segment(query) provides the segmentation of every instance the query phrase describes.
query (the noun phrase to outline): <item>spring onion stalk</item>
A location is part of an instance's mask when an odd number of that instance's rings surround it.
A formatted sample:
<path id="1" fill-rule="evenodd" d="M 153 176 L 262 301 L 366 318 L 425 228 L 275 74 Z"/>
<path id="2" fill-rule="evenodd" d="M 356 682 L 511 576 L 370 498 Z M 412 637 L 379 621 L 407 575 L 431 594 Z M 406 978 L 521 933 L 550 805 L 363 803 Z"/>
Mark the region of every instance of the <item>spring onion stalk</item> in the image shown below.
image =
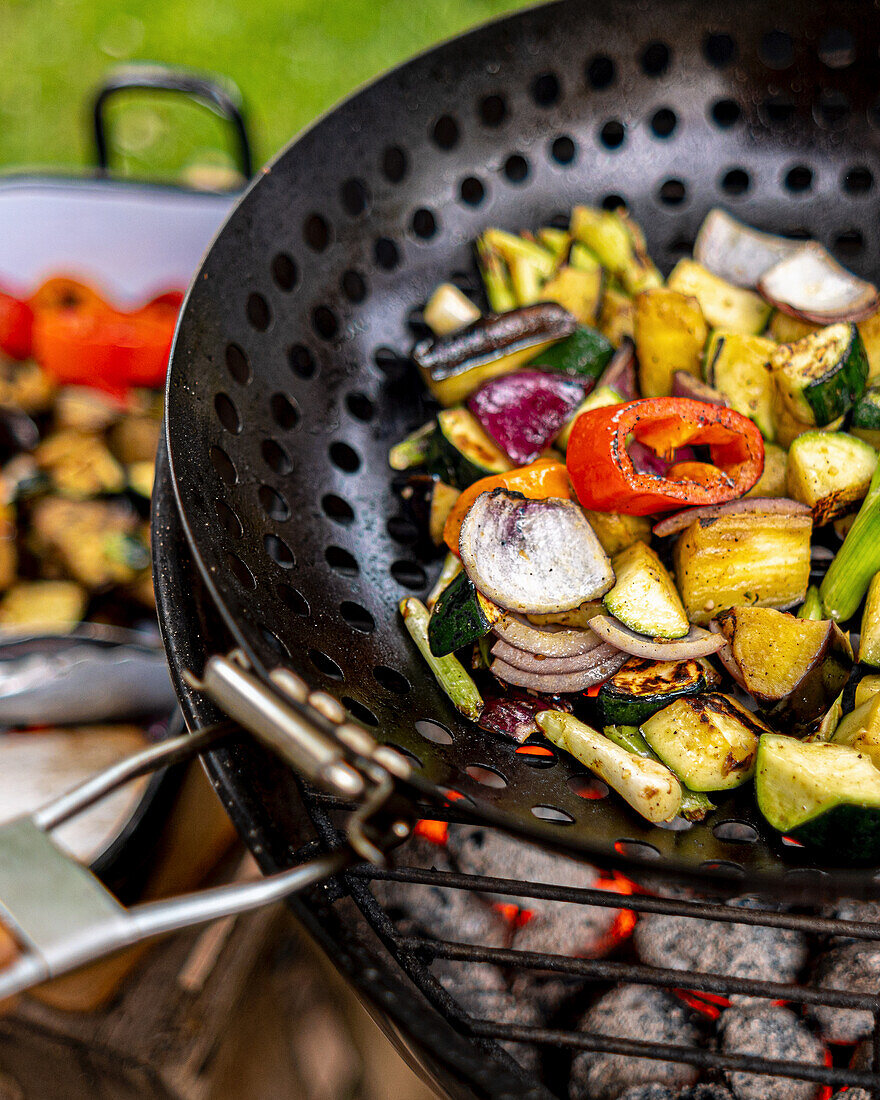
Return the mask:
<path id="1" fill-rule="evenodd" d="M 442 336 L 457 331 L 481 318 L 480 310 L 464 293 L 451 283 L 443 283 L 438 286 L 429 299 L 423 312 L 425 322 L 431 329 L 435 336 Z"/>
<path id="2" fill-rule="evenodd" d="M 423 465 L 431 459 L 435 450 L 436 421 L 431 421 L 421 427 L 391 448 L 389 452 L 388 461 L 392 469 L 400 471 Z"/>
<path id="3" fill-rule="evenodd" d="M 826 613 L 835 621 L 845 621 L 854 614 L 865 595 L 872 578 L 880 569 L 880 465 L 871 480 L 869 489 L 853 524 L 821 583 L 819 594 Z"/>
<path id="4" fill-rule="evenodd" d="M 797 613 L 797 618 L 812 620 L 822 620 L 826 618 L 820 596 L 818 587 L 812 584 L 808 589 L 803 603 Z"/>
<path id="5" fill-rule="evenodd" d="M 657 824 L 672 820 L 681 809 L 682 790 L 678 781 L 670 770 L 655 760 L 645 759 L 628 751 L 568 713 L 548 710 L 537 714 L 535 720 L 547 739 L 557 747 L 568 752 L 593 772 L 650 822 Z"/>
<path id="6" fill-rule="evenodd" d="M 512 266 L 517 259 L 528 260 L 539 274 L 545 279 L 552 275 L 556 265 L 553 254 L 535 241 L 499 229 L 489 228 L 483 232 L 482 240 L 491 249 L 501 256 L 508 265 Z"/>
<path id="7" fill-rule="evenodd" d="M 478 720 L 483 708 L 483 699 L 472 678 L 454 655 L 435 657 L 431 652 L 427 635 L 429 612 L 423 603 L 417 599 L 410 597 L 402 600 L 399 607 L 407 629 L 444 692 L 462 715 L 474 721 Z"/>
<path id="8" fill-rule="evenodd" d="M 441 571 L 435 584 L 428 595 L 426 602 L 427 607 L 430 612 L 441 594 L 462 569 L 461 561 L 458 556 L 449 552 L 445 557 Z"/>
<path id="9" fill-rule="evenodd" d="M 476 245 L 478 257 L 478 264 L 490 307 L 496 313 L 503 313 L 516 308 L 516 299 L 510 283 L 509 276 L 505 263 L 499 254 L 485 244 L 482 240 L 478 239 Z"/>
<path id="10" fill-rule="evenodd" d="M 651 759 L 662 763 L 642 735 L 638 727 L 623 725 L 610 725 L 603 728 L 604 735 L 625 750 L 646 759 Z M 681 802 L 680 815 L 689 821 L 701 821 L 714 810 L 715 806 L 704 792 L 692 792 L 682 783 L 681 788 Z"/>

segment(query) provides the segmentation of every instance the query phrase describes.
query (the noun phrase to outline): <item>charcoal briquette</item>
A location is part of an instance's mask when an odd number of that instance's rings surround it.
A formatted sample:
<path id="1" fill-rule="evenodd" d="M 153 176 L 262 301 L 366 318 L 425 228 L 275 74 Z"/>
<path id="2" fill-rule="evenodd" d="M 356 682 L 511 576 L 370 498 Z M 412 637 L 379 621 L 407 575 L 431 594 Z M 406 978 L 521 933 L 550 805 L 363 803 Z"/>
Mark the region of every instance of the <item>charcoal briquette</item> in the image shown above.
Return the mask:
<path id="1" fill-rule="evenodd" d="M 820 989 L 834 989 L 875 994 L 880 984 L 880 950 L 873 944 L 852 943 L 829 950 L 820 960 L 816 967 L 813 984 Z M 852 1043 L 869 1036 L 873 1029 L 873 1018 L 869 1011 L 833 1007 L 813 1004 L 808 1011 L 817 1024 L 821 1035 L 828 1041 L 839 1043 Z"/>
<path id="2" fill-rule="evenodd" d="M 825 1048 L 796 1014 L 782 1005 L 762 1005 L 735 1006 L 724 1012 L 718 1021 L 722 1052 L 751 1055 L 773 1060 L 787 1060 L 816 1065 L 824 1065 Z M 821 1089 L 813 1082 L 736 1071 L 724 1071 L 735 1100 L 815 1100 Z"/>

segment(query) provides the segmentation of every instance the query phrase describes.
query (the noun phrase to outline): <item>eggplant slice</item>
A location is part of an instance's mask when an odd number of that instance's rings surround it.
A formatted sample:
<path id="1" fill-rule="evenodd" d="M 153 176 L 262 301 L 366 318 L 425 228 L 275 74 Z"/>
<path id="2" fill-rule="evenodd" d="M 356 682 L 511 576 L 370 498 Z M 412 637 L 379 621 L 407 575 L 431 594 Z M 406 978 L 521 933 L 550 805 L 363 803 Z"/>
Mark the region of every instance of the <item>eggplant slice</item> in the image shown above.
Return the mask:
<path id="1" fill-rule="evenodd" d="M 469 510 L 462 525 L 459 548 L 464 569 L 479 591 L 501 607 L 518 612 L 540 614 L 570 610 L 607 592 L 614 584 L 614 575 L 609 559 L 579 506 L 570 501 L 554 498 L 534 500 L 501 488 L 480 495 Z"/>

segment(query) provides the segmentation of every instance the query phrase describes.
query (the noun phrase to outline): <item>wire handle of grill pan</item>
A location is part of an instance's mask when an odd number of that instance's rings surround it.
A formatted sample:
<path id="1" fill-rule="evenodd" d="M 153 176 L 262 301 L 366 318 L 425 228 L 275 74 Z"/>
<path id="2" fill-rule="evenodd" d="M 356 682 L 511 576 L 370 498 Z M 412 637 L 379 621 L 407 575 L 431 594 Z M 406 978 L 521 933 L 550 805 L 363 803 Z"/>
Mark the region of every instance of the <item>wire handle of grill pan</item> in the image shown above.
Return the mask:
<path id="1" fill-rule="evenodd" d="M 304 890 L 362 860 L 383 863 L 386 851 L 408 837 L 412 823 L 395 794 L 395 778 L 407 778 L 408 763 L 334 710 L 330 697 L 311 692 L 296 675 L 278 670 L 270 687 L 245 668 L 240 654 L 209 659 L 202 680 L 190 679 L 228 712 L 233 719 L 154 745 L 105 769 L 31 814 L 17 818 L 0 827 L 0 918 L 22 949 L 11 964 L 0 971 L 0 1001 L 146 939 L 258 908 Z M 125 908 L 92 872 L 63 851 L 49 833 L 132 780 L 172 764 L 188 760 L 225 739 L 240 735 L 243 729 L 249 731 L 312 782 L 337 795 L 361 801 L 349 823 L 345 845 L 295 867 L 251 882 L 213 888 Z"/>

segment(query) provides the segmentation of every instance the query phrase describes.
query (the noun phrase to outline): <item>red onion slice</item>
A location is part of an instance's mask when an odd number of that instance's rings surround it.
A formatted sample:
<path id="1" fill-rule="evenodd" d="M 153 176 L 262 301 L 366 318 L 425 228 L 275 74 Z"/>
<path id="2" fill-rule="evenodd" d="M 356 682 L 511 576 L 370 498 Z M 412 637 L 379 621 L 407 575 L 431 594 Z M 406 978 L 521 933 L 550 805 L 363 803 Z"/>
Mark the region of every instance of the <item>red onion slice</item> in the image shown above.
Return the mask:
<path id="1" fill-rule="evenodd" d="M 636 399 L 639 395 L 636 383 L 636 372 L 635 349 L 633 341 L 626 336 L 596 383 L 596 389 L 604 386 L 609 387 L 628 400 Z"/>
<path id="2" fill-rule="evenodd" d="M 733 654 L 731 647 L 722 634 L 720 624 L 713 619 L 709 625 L 709 630 L 722 638 L 723 643 L 716 653 L 723 666 L 733 679 L 741 688 L 746 689 L 746 684 L 741 670 Z"/>
<path id="3" fill-rule="evenodd" d="M 652 530 L 657 537 L 664 537 L 678 533 L 696 521 L 731 514 L 748 514 L 752 513 L 803 516 L 810 515 L 810 508 L 806 505 L 788 498 L 771 498 L 751 497 L 728 502 L 724 504 L 689 508 L 666 517 L 655 525 Z"/>
<path id="4" fill-rule="evenodd" d="M 577 673 L 543 675 L 518 669 L 496 658 L 490 666 L 490 671 L 500 679 L 510 684 L 538 691 L 547 694 L 579 692 L 602 682 L 615 673 L 629 659 L 627 654 L 613 649 L 604 659 L 596 663 L 592 668 Z"/>
<path id="5" fill-rule="evenodd" d="M 585 654 L 602 643 L 593 630 L 553 625 L 538 627 L 530 623 L 523 617 L 512 613 L 504 616 L 493 627 L 495 634 L 510 645 L 517 649 L 548 657 L 560 658 L 577 656 Z"/>
<path id="6" fill-rule="evenodd" d="M 803 242 L 761 232 L 740 222 L 719 208 L 714 208 L 706 217 L 698 233 L 693 252 L 695 260 L 714 274 L 738 286 L 754 289 L 764 272 L 803 247 Z"/>
<path id="7" fill-rule="evenodd" d="M 763 274 L 758 283 L 758 289 L 764 299 L 782 312 L 809 322 L 824 325 L 840 322 L 857 322 L 865 319 L 877 311 L 880 300 L 876 286 L 858 277 L 837 263 L 826 249 L 816 242 L 809 242 L 791 256 L 778 263 Z"/>
<path id="8" fill-rule="evenodd" d="M 502 640 L 498 640 L 492 648 L 491 653 L 506 664 L 522 671 L 534 673 L 538 675 L 565 674 L 587 671 L 603 661 L 615 651 L 613 647 L 601 642 L 587 653 L 571 657 L 548 657 L 535 654 L 512 646 Z"/>
<path id="9" fill-rule="evenodd" d="M 507 692 L 503 695 L 487 695 L 478 722 L 480 728 L 499 735 L 507 737 L 520 744 L 524 743 L 529 737 L 541 733 L 534 716 L 544 710 L 551 709 L 568 711 L 572 708 L 570 702 L 557 696 L 545 698 L 518 692 Z"/>
<path id="10" fill-rule="evenodd" d="M 658 641 L 631 630 L 611 616 L 601 615 L 591 620 L 591 627 L 603 640 L 630 655 L 658 661 L 680 661 L 709 655 L 719 650 L 724 643 L 724 637 L 692 625 L 688 634 L 683 638 L 672 641 Z"/>

